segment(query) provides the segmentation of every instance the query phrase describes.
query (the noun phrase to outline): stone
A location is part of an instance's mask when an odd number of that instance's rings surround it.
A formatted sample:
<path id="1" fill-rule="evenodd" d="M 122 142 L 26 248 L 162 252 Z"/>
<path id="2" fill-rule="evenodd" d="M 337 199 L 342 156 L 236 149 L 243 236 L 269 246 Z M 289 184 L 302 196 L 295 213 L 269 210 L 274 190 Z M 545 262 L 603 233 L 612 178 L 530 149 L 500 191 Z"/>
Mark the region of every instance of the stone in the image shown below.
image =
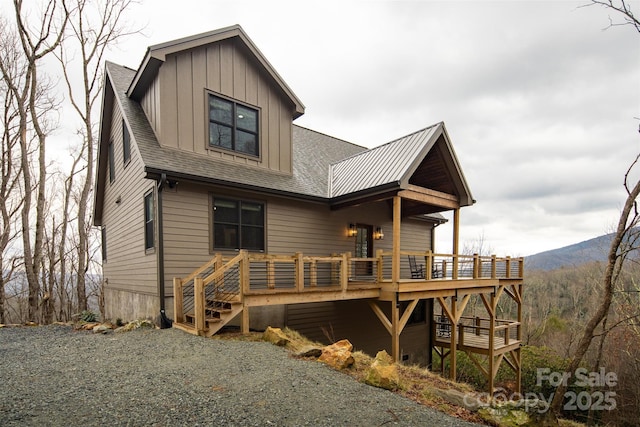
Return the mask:
<path id="1" fill-rule="evenodd" d="M 341 370 L 349 367 L 353 365 L 355 361 L 352 355 L 353 345 L 348 340 L 344 339 L 323 348 L 322 353 L 318 360 L 336 369 Z"/>
<path id="2" fill-rule="evenodd" d="M 0 323 L 0 328 L 4 328 L 5 326 L 5 325 Z"/>
<path id="3" fill-rule="evenodd" d="M 263 340 L 264 340 L 278 346 L 285 346 L 290 343 L 289 338 L 284 334 L 280 328 L 273 328 L 269 326 L 263 333 Z"/>
<path id="4" fill-rule="evenodd" d="M 111 331 L 112 328 L 108 327 L 110 326 L 106 324 L 98 324 L 100 325 L 96 325 L 92 330 L 93 333 L 96 334 L 100 333 L 105 334 L 106 334 Z"/>
<path id="5" fill-rule="evenodd" d="M 545 402 L 529 399 L 525 399 L 517 401 L 510 401 L 502 403 L 497 403 L 478 409 L 478 413 L 482 419 L 494 425 L 501 427 L 558 427 L 558 421 L 553 411 L 549 410 L 548 406 Z"/>
<path id="6" fill-rule="evenodd" d="M 481 401 L 479 397 L 475 394 L 465 393 L 452 389 L 442 389 L 434 388 L 430 390 L 433 394 L 454 405 L 465 408 L 470 411 L 476 411 L 482 407 L 488 406 L 488 403 Z"/>
<path id="7" fill-rule="evenodd" d="M 397 366 L 391 357 L 386 351 L 383 350 L 378 352 L 374 360 L 368 369 L 366 373 L 364 381 L 368 384 L 377 387 L 389 390 L 396 390 L 400 388 L 400 381 Z"/>
<path id="8" fill-rule="evenodd" d="M 296 352 L 295 355 L 296 357 L 307 358 L 305 357 L 313 358 L 317 358 L 321 356 L 322 352 L 322 348 L 314 346 L 305 346 Z"/>

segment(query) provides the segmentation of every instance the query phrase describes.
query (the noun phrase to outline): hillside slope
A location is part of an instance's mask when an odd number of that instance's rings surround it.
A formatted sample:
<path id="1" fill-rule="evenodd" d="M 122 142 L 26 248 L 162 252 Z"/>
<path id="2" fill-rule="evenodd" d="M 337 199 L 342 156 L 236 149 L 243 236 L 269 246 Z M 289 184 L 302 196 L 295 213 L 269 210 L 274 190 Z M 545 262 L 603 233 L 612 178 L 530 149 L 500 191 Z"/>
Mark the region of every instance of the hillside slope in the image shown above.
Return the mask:
<path id="1" fill-rule="evenodd" d="M 571 267 L 590 262 L 597 261 L 605 262 L 612 238 L 613 234 L 610 234 L 601 236 L 568 246 L 543 252 L 525 257 L 525 268 L 528 270 L 551 270 L 563 267 Z"/>

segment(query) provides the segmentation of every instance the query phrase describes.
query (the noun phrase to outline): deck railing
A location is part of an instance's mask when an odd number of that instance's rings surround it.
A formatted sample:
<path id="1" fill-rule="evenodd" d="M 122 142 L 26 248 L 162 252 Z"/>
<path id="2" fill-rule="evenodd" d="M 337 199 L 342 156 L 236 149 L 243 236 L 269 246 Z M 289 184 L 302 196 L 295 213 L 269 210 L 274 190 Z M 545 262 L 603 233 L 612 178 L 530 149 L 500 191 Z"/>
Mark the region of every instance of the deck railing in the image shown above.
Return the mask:
<path id="1" fill-rule="evenodd" d="M 464 345 L 465 334 L 487 337 L 491 335 L 491 322 L 489 318 L 462 316 L 456 326 L 458 333 L 457 342 Z M 500 343 L 507 345 L 521 339 L 521 323 L 515 320 L 499 319 L 494 319 L 495 325 L 493 332 L 493 338 L 500 338 Z M 450 338 L 451 329 L 451 325 L 447 317 L 439 314 L 433 320 L 436 333 L 436 337 Z"/>
<path id="2" fill-rule="evenodd" d="M 457 280 L 462 279 L 522 279 L 524 274 L 524 258 L 498 257 L 494 255 L 489 256 L 441 254 L 428 251 L 424 252 L 416 251 L 400 251 L 400 279 L 412 277 L 408 258 L 413 257 L 424 272 L 424 280 L 441 279 Z M 377 256 L 381 263 L 381 280 L 391 280 L 392 252 L 378 251 Z"/>
<path id="3" fill-rule="evenodd" d="M 333 290 L 346 291 L 353 287 L 379 284 L 391 279 L 391 252 L 378 251 L 375 258 L 353 258 L 350 253 L 327 256 L 306 256 L 301 253 L 290 255 L 251 254 L 242 249 L 234 258 L 226 258 L 219 254 L 215 256 L 208 262 L 184 278 L 174 278 L 174 316 L 177 322 L 183 323 L 187 314 L 197 319 L 197 327 L 204 328 L 205 308 L 207 301 L 223 302 L 231 299 L 242 301 L 243 296 L 263 295 L 271 293 Z M 420 279 L 426 281 L 471 279 L 523 278 L 523 259 L 501 258 L 496 257 L 436 254 L 431 252 L 401 251 L 401 279 L 411 278 L 408 259 L 411 255 L 422 264 L 425 272 L 431 272 L 430 276 Z"/>

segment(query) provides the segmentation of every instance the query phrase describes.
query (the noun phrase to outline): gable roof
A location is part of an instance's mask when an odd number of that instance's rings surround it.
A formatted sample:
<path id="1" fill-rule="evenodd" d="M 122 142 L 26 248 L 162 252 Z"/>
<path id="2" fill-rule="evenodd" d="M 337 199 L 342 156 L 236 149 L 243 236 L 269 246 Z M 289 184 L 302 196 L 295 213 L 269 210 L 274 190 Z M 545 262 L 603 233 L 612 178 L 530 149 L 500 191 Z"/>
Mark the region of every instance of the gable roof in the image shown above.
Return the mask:
<path id="1" fill-rule="evenodd" d="M 145 68 L 158 57 L 196 45 L 210 43 L 213 37 L 245 34 L 236 26 L 148 48 L 141 67 L 138 71 L 110 62 L 105 62 L 105 79 L 101 117 L 94 204 L 94 224 L 101 224 L 107 165 L 107 148 L 110 136 L 113 104 L 117 104 L 131 132 L 132 145 L 140 155 L 146 178 L 156 179 L 163 175 L 176 179 L 218 185 L 322 202 L 337 206 L 342 203 L 358 203 L 365 199 L 419 186 L 443 193 L 455 195 L 461 207 L 475 203 L 452 146 L 444 124 L 441 122 L 375 148 L 369 149 L 295 125 L 292 129 L 293 161 L 293 173 L 289 174 L 212 157 L 160 145 L 139 101 L 131 94 L 143 85 Z"/>
<path id="2" fill-rule="evenodd" d="M 408 188 L 414 174 L 437 143 L 442 154 L 441 160 L 444 164 L 448 172 L 448 177 L 452 182 L 453 190 L 460 199 L 461 206 L 467 206 L 474 203 L 469 187 L 463 174 L 447 133 L 444 123 L 440 122 L 411 134 L 337 162 L 331 166 L 330 187 L 329 198 L 337 198 L 375 188 L 387 187 Z"/>
<path id="3" fill-rule="evenodd" d="M 140 101 L 148 86 L 153 80 L 162 64 L 170 54 L 229 39 L 235 39 L 240 41 L 253 55 L 261 67 L 272 80 L 291 101 L 294 106 L 294 119 L 304 114 L 305 106 L 289 87 L 253 42 L 239 25 L 235 25 L 183 38 L 155 45 L 149 47 L 134 77 L 130 80 L 130 84 L 126 91 L 132 99 Z"/>

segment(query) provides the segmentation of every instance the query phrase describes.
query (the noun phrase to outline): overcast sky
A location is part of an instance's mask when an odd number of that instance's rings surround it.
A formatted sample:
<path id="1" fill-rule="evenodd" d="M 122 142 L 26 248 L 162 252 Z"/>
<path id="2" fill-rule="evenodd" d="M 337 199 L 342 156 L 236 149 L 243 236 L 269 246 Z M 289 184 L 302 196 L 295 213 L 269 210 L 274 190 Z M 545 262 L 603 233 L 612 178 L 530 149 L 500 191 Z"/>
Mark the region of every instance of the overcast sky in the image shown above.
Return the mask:
<path id="1" fill-rule="evenodd" d="M 484 245 L 499 255 L 527 255 L 572 244 L 610 232 L 624 203 L 623 176 L 630 162 L 640 150 L 640 34 L 630 27 L 605 28 L 620 17 L 601 7 L 579 8 L 589 0 L 577 1 L 275 1 L 147 0 L 130 11 L 132 25 L 147 25 L 143 35 L 133 35 L 109 54 L 109 60 L 137 69 L 147 46 L 239 23 L 304 104 L 307 112 L 295 123 L 370 148 L 444 120 L 477 204 L 461 210 L 461 245 L 484 238 Z M 438 228 L 439 251 L 450 251 L 451 227 Z M 633 0 L 634 10 L 640 15 L 640 1 Z"/>

